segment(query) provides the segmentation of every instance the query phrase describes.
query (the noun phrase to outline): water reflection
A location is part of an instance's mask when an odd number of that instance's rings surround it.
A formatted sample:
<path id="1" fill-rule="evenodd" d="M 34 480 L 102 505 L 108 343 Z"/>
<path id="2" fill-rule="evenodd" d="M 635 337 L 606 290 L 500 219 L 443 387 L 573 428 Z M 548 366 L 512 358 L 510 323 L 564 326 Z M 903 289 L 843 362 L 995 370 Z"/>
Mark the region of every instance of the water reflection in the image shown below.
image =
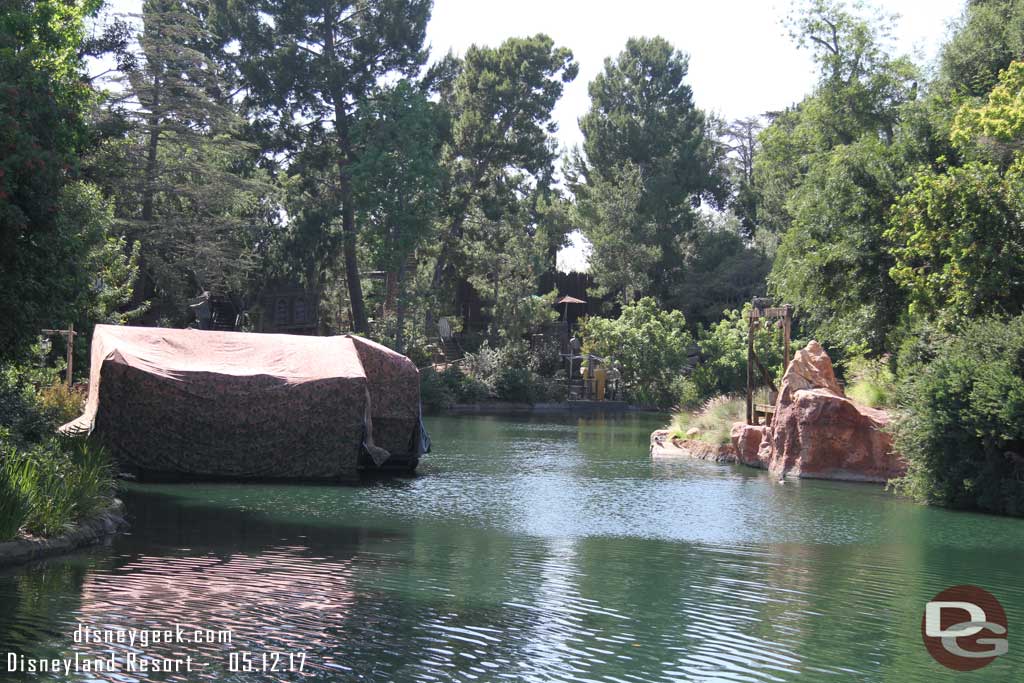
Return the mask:
<path id="1" fill-rule="evenodd" d="M 0 575 L 0 650 L 35 657 L 104 654 L 110 647 L 71 641 L 78 622 L 97 628 L 160 628 L 179 623 L 189 629 L 231 629 L 233 642 L 151 645 L 144 652 L 154 658 L 189 653 L 206 667 L 194 673 L 70 676 L 70 680 L 137 681 L 227 680 L 400 681 L 478 680 L 628 681 L 955 680 L 931 661 L 918 640 L 922 604 L 945 586 L 968 582 L 990 588 L 1004 604 L 1012 627 L 1024 616 L 1024 588 L 1016 577 L 1024 549 L 1024 527 L 1015 520 L 956 514 L 906 504 L 872 487 L 811 481 L 782 486 L 755 472 L 701 462 L 651 463 L 646 438 L 656 420 L 525 422 L 490 419 L 434 420 L 438 449 L 415 479 L 351 487 L 189 485 L 133 487 L 125 494 L 134 530 L 109 548 Z M 305 652 L 304 672 L 260 674 L 227 671 L 226 660 L 234 650 Z M 983 671 L 985 681 L 1013 680 L 1024 659 L 1012 645 L 1010 653 Z M 46 676 L 14 676 L 14 680 L 42 680 Z"/>

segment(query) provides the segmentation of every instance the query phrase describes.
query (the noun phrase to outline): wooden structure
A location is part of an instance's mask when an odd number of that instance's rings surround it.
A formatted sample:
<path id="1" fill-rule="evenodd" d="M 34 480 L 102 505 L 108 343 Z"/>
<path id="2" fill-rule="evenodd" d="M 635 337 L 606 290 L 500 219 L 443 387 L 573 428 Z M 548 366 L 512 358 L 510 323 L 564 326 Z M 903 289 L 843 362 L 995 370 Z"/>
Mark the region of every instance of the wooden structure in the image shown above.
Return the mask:
<path id="1" fill-rule="evenodd" d="M 770 424 L 775 409 L 773 404 L 754 404 L 756 371 L 761 374 L 762 378 L 771 391 L 771 395 L 777 395 L 778 390 L 771 378 L 771 374 L 757 355 L 754 343 L 755 332 L 760 326 L 769 324 L 774 319 L 783 331 L 783 373 L 790 363 L 790 347 L 793 306 L 788 304 L 777 307 L 770 307 L 768 299 L 756 298 L 752 301 L 752 307 L 748 320 L 747 388 L 746 393 L 746 423 L 752 425 L 759 424 L 761 414 L 765 419 L 765 424 Z"/>
<path id="2" fill-rule="evenodd" d="M 56 329 L 45 329 L 41 330 L 42 334 L 50 336 L 59 335 L 66 337 L 66 361 L 67 365 L 66 374 L 67 387 L 71 388 L 73 384 L 73 368 L 74 346 L 74 338 L 79 333 L 75 332 L 73 323 L 71 323 L 66 330 Z"/>
<path id="3" fill-rule="evenodd" d="M 318 327 L 318 298 L 315 291 L 294 287 L 285 287 L 266 289 L 261 299 L 262 315 L 260 319 L 260 332 L 308 335 L 316 335 Z"/>

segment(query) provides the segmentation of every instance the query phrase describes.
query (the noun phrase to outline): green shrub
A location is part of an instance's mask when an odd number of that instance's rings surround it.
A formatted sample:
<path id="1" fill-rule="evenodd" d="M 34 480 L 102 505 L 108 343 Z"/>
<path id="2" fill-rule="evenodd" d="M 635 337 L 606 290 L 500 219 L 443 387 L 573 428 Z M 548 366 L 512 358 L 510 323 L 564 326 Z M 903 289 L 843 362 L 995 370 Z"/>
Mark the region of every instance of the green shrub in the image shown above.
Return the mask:
<path id="1" fill-rule="evenodd" d="M 496 393 L 499 399 L 513 402 L 532 403 L 537 400 L 538 392 L 536 386 L 535 376 L 529 370 L 522 368 L 505 368 L 499 374 L 496 384 Z"/>
<path id="2" fill-rule="evenodd" d="M 922 501 L 957 508 L 970 508 L 1012 515 L 1024 515 L 1024 316 L 1006 322 L 990 319 L 973 322 L 958 335 L 937 343 L 931 362 L 901 369 L 904 379 L 900 388 L 900 403 L 905 415 L 895 427 L 895 447 L 908 461 L 908 474 L 894 484 L 897 490 Z"/>
<path id="3" fill-rule="evenodd" d="M 56 419 L 49 415 L 42 408 L 37 397 L 34 382 L 40 378 L 36 376 L 38 370 L 21 366 L 9 365 L 0 369 L 0 426 L 6 427 L 8 440 L 17 444 L 28 444 L 37 442 L 49 436 L 57 425 Z M 53 377 L 46 377 L 47 384 L 52 383 Z"/>
<path id="4" fill-rule="evenodd" d="M 420 371 L 420 391 L 422 407 L 427 411 L 434 411 L 446 409 L 456 402 L 455 396 L 446 382 L 442 378 L 440 373 L 430 366 Z"/>
<path id="5" fill-rule="evenodd" d="M 44 413 L 59 425 L 64 424 L 78 417 L 82 414 L 84 403 L 82 394 L 68 387 L 66 383 L 58 382 L 42 388 L 38 393 L 38 402 Z"/>
<path id="6" fill-rule="evenodd" d="M 4 449 L 3 457 L 8 480 L 28 500 L 28 512 L 23 522 L 24 529 L 35 535 L 45 537 L 61 533 L 80 521 L 92 515 L 108 505 L 113 495 L 114 487 L 113 471 L 109 459 L 104 451 L 84 441 L 73 441 L 57 438 L 51 438 L 29 449 L 17 450 L 10 446 Z"/>
<path id="7" fill-rule="evenodd" d="M 529 369 L 542 377 L 551 378 L 566 368 L 567 362 L 561 355 L 561 346 L 559 341 L 556 337 L 546 336 L 538 339 L 530 350 Z"/>
<path id="8" fill-rule="evenodd" d="M 894 404 L 895 400 L 894 390 L 896 385 L 896 378 L 890 366 L 890 358 L 886 356 L 881 358 L 871 359 L 859 355 L 848 358 L 843 362 L 847 383 L 845 390 L 846 395 L 851 399 L 860 404 L 876 408 L 888 407 Z"/>
<path id="9" fill-rule="evenodd" d="M 676 404 L 680 409 L 687 410 L 692 410 L 700 406 L 701 402 L 704 398 L 696 382 L 690 377 L 680 376 L 674 383 L 673 388 L 677 403 Z"/>
<path id="10" fill-rule="evenodd" d="M 421 400 L 425 409 L 432 410 L 446 409 L 457 403 L 473 403 L 485 400 L 493 394 L 486 384 L 466 374 L 458 364 L 451 364 L 439 373 L 434 368 L 427 368 L 421 371 Z"/>
<path id="11" fill-rule="evenodd" d="M 107 506 L 112 498 L 114 490 L 113 470 L 107 454 L 89 441 L 67 439 L 53 435 L 57 426 L 79 415 L 81 411 L 81 396 L 55 381 L 55 371 L 27 366 L 8 365 L 0 370 L 0 539 L 12 538 L 21 528 L 38 536 L 50 536 L 60 533 L 75 523 Z"/>
<path id="12" fill-rule="evenodd" d="M 653 298 L 646 297 L 625 307 L 618 319 L 592 317 L 584 319 L 580 326 L 583 351 L 608 359 L 614 359 L 621 369 L 624 388 L 628 398 L 636 403 L 667 408 L 675 404 L 678 398 L 673 384 L 685 369 L 688 359 L 688 349 L 692 341 L 683 316 L 679 311 L 660 310 Z"/>
<path id="13" fill-rule="evenodd" d="M 509 353 L 503 350 L 491 347 L 488 342 L 484 342 L 476 353 L 467 353 L 459 366 L 461 371 L 466 375 L 486 385 L 490 394 L 494 392 L 499 373 L 507 366 Z"/>
<path id="14" fill-rule="evenodd" d="M 705 329 L 699 330 L 698 339 L 701 361 L 692 376 L 701 399 L 705 400 L 711 397 L 745 390 L 746 384 L 748 341 L 748 317 L 751 305 L 747 303 L 742 310 L 724 310 L 722 320 Z M 783 345 L 781 331 L 773 326 L 759 328 L 755 335 L 755 350 L 767 369 L 775 373 L 774 381 L 778 382 L 782 375 Z M 794 340 L 790 346 L 796 350 L 800 345 Z"/>
<path id="15" fill-rule="evenodd" d="M 461 369 L 460 365 L 454 364 L 448 366 L 441 374 L 441 379 L 451 392 L 456 402 L 461 403 L 472 403 L 486 400 L 491 393 L 487 385 L 479 380 L 469 376 Z"/>

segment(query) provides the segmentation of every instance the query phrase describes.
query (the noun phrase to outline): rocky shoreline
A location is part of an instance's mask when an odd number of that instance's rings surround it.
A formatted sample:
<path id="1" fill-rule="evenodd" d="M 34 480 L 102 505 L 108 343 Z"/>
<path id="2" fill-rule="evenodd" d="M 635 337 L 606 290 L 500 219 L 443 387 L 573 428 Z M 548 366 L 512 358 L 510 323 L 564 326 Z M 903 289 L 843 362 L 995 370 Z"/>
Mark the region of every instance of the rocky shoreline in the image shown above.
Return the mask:
<path id="1" fill-rule="evenodd" d="M 887 429 L 891 417 L 884 411 L 858 405 L 845 396 L 835 377 L 830 358 L 818 342 L 812 341 L 798 352 L 783 375 L 771 425 L 749 425 L 739 421 L 732 426 L 730 444 L 720 446 L 699 440 L 672 438 L 667 430 L 658 430 L 651 435 L 651 457 L 691 457 L 718 462 L 737 463 L 766 470 L 780 479 L 790 477 L 885 483 L 906 473 L 906 462 L 892 450 L 892 437 Z"/>
<path id="2" fill-rule="evenodd" d="M 685 457 L 722 463 L 733 463 L 738 462 L 736 447 L 732 443 L 718 445 L 708 442 L 695 439 L 687 439 L 673 438 L 668 429 L 654 431 L 651 436 L 650 451 L 652 457 L 659 458 Z"/>
<path id="3" fill-rule="evenodd" d="M 124 504 L 118 499 L 111 506 L 90 519 L 80 523 L 73 529 L 57 537 L 46 539 L 21 539 L 0 543 L 0 568 L 22 564 L 72 552 L 90 546 L 100 544 L 127 527 Z"/>

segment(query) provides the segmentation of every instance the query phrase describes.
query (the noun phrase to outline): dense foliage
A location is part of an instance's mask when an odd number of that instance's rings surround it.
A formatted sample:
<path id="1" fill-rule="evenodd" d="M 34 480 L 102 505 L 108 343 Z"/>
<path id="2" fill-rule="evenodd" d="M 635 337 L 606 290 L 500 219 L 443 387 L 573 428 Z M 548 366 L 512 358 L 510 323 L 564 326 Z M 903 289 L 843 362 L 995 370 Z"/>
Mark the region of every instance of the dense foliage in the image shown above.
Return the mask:
<path id="1" fill-rule="evenodd" d="M 25 0 L 5 3 L 0 20 L 0 183 L 0 357 L 7 357 L 26 347 L 40 327 L 58 325 L 87 317 L 83 314 L 96 299 L 88 293 L 101 262 L 113 268 L 127 268 L 128 255 L 107 249 L 110 236 L 104 199 L 80 180 L 80 155 L 90 147 L 91 137 L 86 115 L 96 93 L 82 81 L 83 59 L 88 48 L 84 41 L 86 18 L 98 10 L 100 1 L 75 3 Z"/>
<path id="2" fill-rule="evenodd" d="M 55 372 L 28 367 L 11 365 L 0 368 L 0 541 L 12 539 L 21 531 L 43 537 L 57 535 L 110 504 L 114 490 L 112 466 L 106 453 L 86 441 L 74 441 L 54 436 L 56 426 L 81 412 L 82 397 L 60 384 Z"/>
<path id="3" fill-rule="evenodd" d="M 926 502 L 961 508 L 971 508 L 1005 514 L 1024 515 L 1024 317 L 1018 316 L 1007 322 L 991 319 L 974 321 L 959 334 L 940 341 L 926 359 L 907 373 L 910 378 L 904 388 L 907 414 L 896 431 L 896 446 L 909 462 L 908 476 L 898 484 L 898 489 Z"/>
<path id="4" fill-rule="evenodd" d="M 681 312 L 661 310 L 653 298 L 647 297 L 624 307 L 618 319 L 591 317 L 582 322 L 580 329 L 583 351 L 604 358 L 606 363 L 621 369 L 624 389 L 630 400 L 643 405 L 668 407 L 675 403 L 693 339 Z"/>
<path id="5" fill-rule="evenodd" d="M 698 341 L 702 363 L 693 371 L 691 378 L 693 389 L 680 403 L 684 405 L 702 402 L 717 395 L 736 393 L 745 389 L 746 383 L 748 340 L 748 318 L 752 306 L 748 304 L 741 310 L 725 311 L 721 320 L 708 328 L 700 330 Z M 755 352 L 772 374 L 772 381 L 778 384 L 782 371 L 783 344 L 781 331 L 773 326 L 763 327 L 756 329 L 754 341 Z M 794 349 L 800 347 L 795 339 L 792 343 Z"/>
<path id="6" fill-rule="evenodd" d="M 567 395 L 565 362 L 552 347 L 557 253 L 574 229 L 589 239 L 590 316 L 580 329 L 587 350 L 617 362 L 628 399 L 650 405 L 695 405 L 745 387 L 746 304 L 759 295 L 796 306 L 797 336 L 823 342 L 859 401 L 890 406 L 898 393 L 910 421 L 933 405 L 919 365 L 936 350 L 949 354 L 1024 312 L 1024 0 L 967 2 L 934 66 L 892 52 L 891 18 L 858 1 L 804 0 L 794 6 L 786 26 L 797 47 L 809 50 L 819 71 L 812 92 L 783 110 L 729 122 L 701 110 L 688 81 L 689 55 L 659 36 L 633 38 L 614 50 L 588 87 L 590 105 L 580 121 L 582 145 L 560 158 L 552 111 L 579 69 L 571 52 L 543 34 L 510 38 L 497 45 L 473 45 L 461 55 L 431 55 L 425 41 L 431 0 L 325 3 L 269 1 L 145 0 L 136 25 L 103 17 L 100 1 L 14 0 L 0 18 L 0 340 L 0 358 L 24 361 L 41 329 L 100 322 L 186 325 L 189 301 L 207 290 L 228 296 L 257 316 L 260 293 L 279 285 L 306 287 L 318 293 L 320 334 L 359 331 L 407 353 L 422 367 L 440 361 L 439 321 L 444 317 L 472 353 L 424 372 L 424 399 L 435 405 L 490 399 L 539 401 Z M 774 369 L 781 353 L 777 329 L 758 332 L 759 355 Z M 911 481 L 942 477 L 955 461 L 919 459 Z M 904 489 L 933 501 L 962 503 L 916 483 Z M 956 403 L 943 410 L 971 425 L 974 406 Z M 990 497 L 998 476 L 974 478 Z M 49 449 L 41 432 L 22 450 Z M 25 421 L 16 410 L 4 416 L 5 429 Z M 986 509 L 1019 510 L 1015 505 L 985 502 Z"/>

